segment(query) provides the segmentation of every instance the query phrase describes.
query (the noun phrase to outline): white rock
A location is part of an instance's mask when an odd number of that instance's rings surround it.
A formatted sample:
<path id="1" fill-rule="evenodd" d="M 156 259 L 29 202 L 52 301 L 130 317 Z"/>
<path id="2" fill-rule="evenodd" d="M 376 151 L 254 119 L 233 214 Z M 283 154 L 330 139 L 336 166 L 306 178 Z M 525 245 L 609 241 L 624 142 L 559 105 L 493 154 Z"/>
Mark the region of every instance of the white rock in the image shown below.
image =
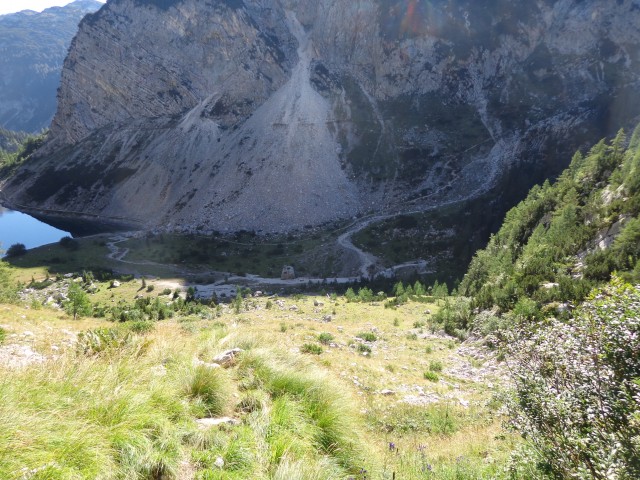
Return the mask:
<path id="1" fill-rule="evenodd" d="M 207 418 L 197 419 L 196 422 L 199 428 L 205 429 L 221 425 L 239 425 L 240 421 L 236 419 L 229 417 L 221 417 L 219 418 Z"/>
<path id="2" fill-rule="evenodd" d="M 236 356 L 244 350 L 237 348 L 233 348 L 233 349 L 226 351 L 221 354 L 217 356 L 212 360 L 214 364 L 217 364 L 225 368 L 227 368 L 235 364 Z"/>

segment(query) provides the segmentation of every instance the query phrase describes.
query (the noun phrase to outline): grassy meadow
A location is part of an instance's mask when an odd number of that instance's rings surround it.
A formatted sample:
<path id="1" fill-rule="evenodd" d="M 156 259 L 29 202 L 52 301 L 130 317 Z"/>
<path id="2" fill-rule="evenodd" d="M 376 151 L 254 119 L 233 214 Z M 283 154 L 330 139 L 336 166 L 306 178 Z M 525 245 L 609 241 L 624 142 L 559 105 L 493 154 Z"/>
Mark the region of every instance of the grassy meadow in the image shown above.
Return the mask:
<path id="1" fill-rule="evenodd" d="M 509 477 L 508 458 L 518 440 L 501 428 L 500 404 L 495 395 L 501 388 L 501 367 L 490 352 L 469 341 L 463 344 L 438 332 L 429 321 L 440 305 L 414 302 L 387 309 L 383 303 L 348 303 L 343 296 L 296 296 L 286 297 L 248 297 L 231 305 L 182 310 L 161 321 L 112 322 L 104 318 L 72 318 L 69 314 L 25 297 L 19 305 L 0 305 L 0 478 L 15 479 L 417 479 L 467 479 Z M 133 303 L 137 295 L 168 304 L 177 301 L 151 279 L 143 289 L 140 280 L 131 280 L 116 288 L 97 281 L 89 300 L 95 305 Z M 217 354 L 236 348 L 242 349 L 225 369 L 212 364 Z M 59 280 L 60 289 L 74 280 Z M 43 273 L 29 272 L 38 282 Z"/>

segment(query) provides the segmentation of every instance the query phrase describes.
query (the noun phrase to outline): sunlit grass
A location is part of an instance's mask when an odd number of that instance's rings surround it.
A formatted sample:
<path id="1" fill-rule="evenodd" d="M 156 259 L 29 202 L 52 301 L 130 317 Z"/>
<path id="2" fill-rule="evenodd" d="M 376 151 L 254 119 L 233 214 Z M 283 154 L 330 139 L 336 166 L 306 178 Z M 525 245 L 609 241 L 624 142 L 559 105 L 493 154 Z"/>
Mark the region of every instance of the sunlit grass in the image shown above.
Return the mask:
<path id="1" fill-rule="evenodd" d="M 24 469 L 40 469 L 33 478 L 76 478 L 317 479 L 387 479 L 394 471 L 397 478 L 494 478 L 503 469 L 513 442 L 500 431 L 500 420 L 487 405 L 492 390 L 485 384 L 454 378 L 449 369 L 462 361 L 446 337 L 431 334 L 426 308 L 435 312 L 438 306 L 410 303 L 394 310 L 378 305 L 347 303 L 343 299 L 323 300 L 324 306 L 317 307 L 312 297 L 285 298 L 285 306 L 266 307 L 267 298 L 250 300 L 238 315 L 229 307 L 210 320 L 177 317 L 163 322 L 114 324 L 97 318 L 73 320 L 61 311 L 0 305 L 0 324 L 6 331 L 5 343 L 22 342 L 50 359 L 22 370 L 2 369 L 0 383 L 0 422 L 8 427 L 0 430 L 0 478 L 21 478 Z M 77 332 L 108 327 L 125 332 L 128 339 L 101 352 L 79 355 L 69 341 Z M 137 279 L 114 290 L 101 283 L 99 297 L 109 302 L 144 294 Z M 226 369 L 206 367 L 220 352 L 237 347 L 243 349 L 235 366 Z M 197 427 L 197 418 L 231 416 L 238 423 L 209 428 Z M 414 395 L 416 386 L 435 398 L 432 404 L 414 407 L 403 400 L 408 395 Z M 299 348 L 306 343 L 320 346 L 323 339 L 322 355 L 303 355 Z M 356 348 L 365 336 L 372 353 L 365 358 Z M 437 383 L 424 379 L 431 366 L 440 371 Z M 472 404 L 464 408 L 456 398 L 463 397 Z M 333 321 L 319 323 L 325 314 L 332 314 Z M 392 395 L 379 394 L 389 388 Z M 298 311 L 288 309 L 295 302 Z"/>

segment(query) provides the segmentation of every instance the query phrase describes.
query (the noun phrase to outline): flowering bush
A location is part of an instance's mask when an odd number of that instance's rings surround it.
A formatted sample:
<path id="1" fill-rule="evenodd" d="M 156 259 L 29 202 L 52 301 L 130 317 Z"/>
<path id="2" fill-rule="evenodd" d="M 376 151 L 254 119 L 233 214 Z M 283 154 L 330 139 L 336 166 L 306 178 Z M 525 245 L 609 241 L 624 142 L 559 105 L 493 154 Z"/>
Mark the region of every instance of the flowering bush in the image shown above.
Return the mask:
<path id="1" fill-rule="evenodd" d="M 625 284 L 615 277 L 608 286 L 594 293 L 577 311 L 574 319 L 567 321 L 552 319 L 541 325 L 525 327 L 510 334 L 508 355 L 516 393 L 509 405 L 511 425 L 526 438 L 546 462 L 546 466 L 554 476 L 565 478 L 588 478 L 607 479 L 640 478 L 640 288 Z"/>

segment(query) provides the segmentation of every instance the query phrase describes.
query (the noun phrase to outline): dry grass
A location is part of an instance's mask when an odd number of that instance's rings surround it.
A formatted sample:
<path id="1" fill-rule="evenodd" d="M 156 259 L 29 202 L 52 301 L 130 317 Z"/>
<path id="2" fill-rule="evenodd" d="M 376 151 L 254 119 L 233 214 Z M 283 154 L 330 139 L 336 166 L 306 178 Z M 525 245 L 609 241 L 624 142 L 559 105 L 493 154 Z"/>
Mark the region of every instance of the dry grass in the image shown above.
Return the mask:
<path id="1" fill-rule="evenodd" d="M 394 471 L 398 478 L 496 478 L 513 446 L 513 439 L 502 432 L 490 399 L 499 380 L 472 375 L 482 363 L 460 354 L 451 339 L 430 332 L 428 310 L 435 312 L 438 306 L 410 303 L 395 309 L 316 297 L 291 297 L 267 310 L 265 298 L 246 299 L 239 315 L 226 306 L 218 319 L 177 318 L 156 323 L 152 332 L 133 336 L 135 344 L 112 353 L 89 358 L 77 357 L 72 342 L 76 332 L 113 326 L 100 318 L 74 321 L 60 311 L 0 305 L 0 325 L 8 332 L 4 343 L 25 343 L 51 361 L 21 370 L 3 370 L 1 417 L 15 419 L 0 441 L 22 444 L 24 454 L 11 457 L 11 467 L 0 472 L 9 478 L 22 468 L 36 469 L 74 449 L 79 453 L 70 457 L 85 479 L 108 468 L 123 475 L 133 471 L 140 478 L 153 478 L 154 469 L 162 469 L 167 478 L 179 478 L 183 471 L 196 478 L 390 478 Z M 237 366 L 213 374 L 195 365 L 194 359 L 209 363 L 218 353 L 235 346 L 246 350 Z M 139 280 L 112 291 L 102 284 L 93 301 L 114 302 L 141 294 Z M 194 423 L 202 415 L 233 415 L 242 422 L 237 426 L 202 432 Z M 319 333 L 331 334 L 320 355 L 302 355 L 299 349 L 305 344 L 320 344 Z M 424 371 L 441 362 L 438 383 L 424 380 Z M 91 409 L 77 409 L 87 394 L 101 400 Z M 49 466 L 45 478 L 72 478 Z M 138 429 L 146 421 L 154 425 L 152 439 Z M 375 342 L 359 338 L 364 331 L 375 334 Z M 150 408 L 159 413 L 145 420 L 142 412 Z M 120 442 L 127 435 L 135 440 L 135 445 Z M 59 421 L 69 426 L 54 435 Z M 214 466 L 219 457 L 226 461 L 223 469 Z M 359 345 L 370 347 L 370 355 L 358 350 Z M 467 369 L 472 373 L 468 378 L 459 374 Z M 20 389 L 31 392 L 18 397 Z M 331 314 L 331 323 L 321 320 Z"/>

